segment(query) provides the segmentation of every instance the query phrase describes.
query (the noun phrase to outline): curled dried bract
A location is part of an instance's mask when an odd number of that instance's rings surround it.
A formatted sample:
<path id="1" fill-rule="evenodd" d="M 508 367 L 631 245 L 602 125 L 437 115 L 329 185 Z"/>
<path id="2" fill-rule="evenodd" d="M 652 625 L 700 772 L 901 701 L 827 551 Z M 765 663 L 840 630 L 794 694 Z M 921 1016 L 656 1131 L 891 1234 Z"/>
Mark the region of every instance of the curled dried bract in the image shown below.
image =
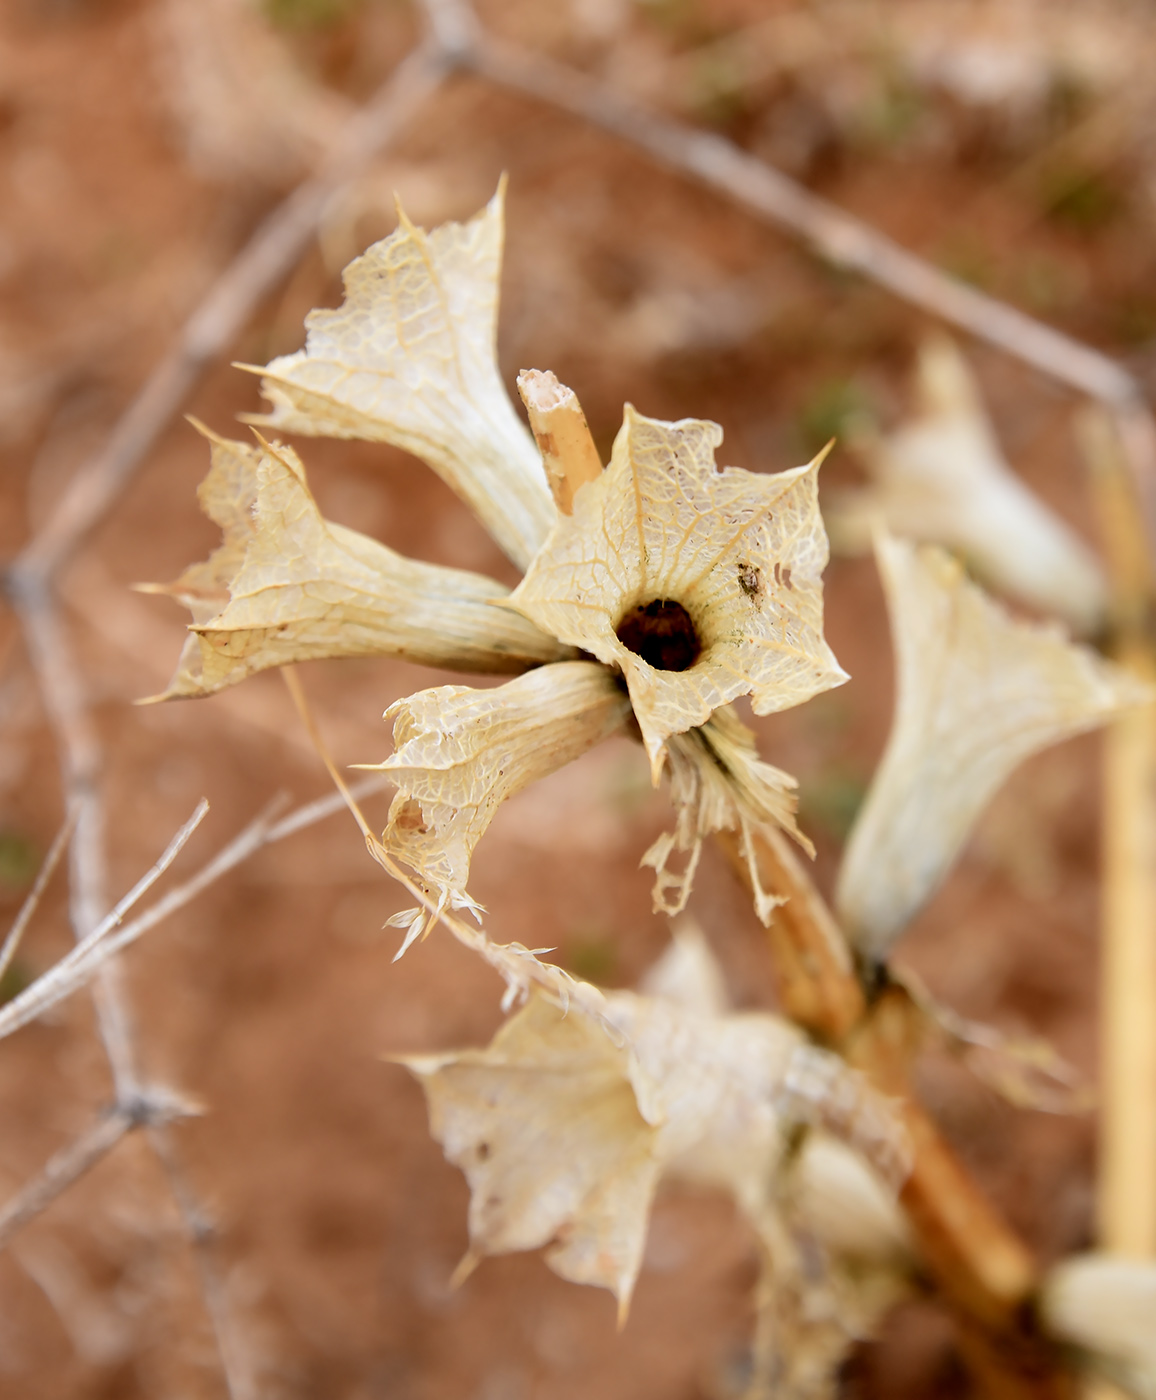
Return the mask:
<path id="1" fill-rule="evenodd" d="M 795 1087 L 812 1076 L 839 1090 L 869 1099 L 871 1092 L 834 1057 L 808 1046 L 793 1026 L 767 1014 L 700 1015 L 666 1001 L 623 992 L 606 995 L 598 1015 L 589 997 L 566 1012 L 536 993 L 484 1049 L 403 1060 L 420 1078 L 429 1100 L 432 1131 L 471 1183 L 469 1262 L 486 1255 L 545 1246 L 549 1265 L 565 1278 L 609 1288 L 626 1309 L 640 1265 L 651 1201 L 661 1175 L 668 1170 L 725 1188 L 757 1219 L 766 1211 L 773 1172 L 785 1145 L 785 1124 L 822 1106 L 802 1103 Z M 824 1062 L 816 1075 L 811 1062 Z"/>
<path id="2" fill-rule="evenodd" d="M 987 801 L 1021 761 L 1046 746 L 1104 723 L 1125 708 L 1153 700 L 1152 689 L 1090 650 L 1070 643 L 1058 628 L 1017 622 L 967 578 L 961 566 L 943 551 L 881 536 L 877 544 L 897 658 L 897 702 L 889 742 L 850 838 L 838 879 L 837 906 L 845 928 L 867 955 L 880 958 L 943 878 Z"/>
<path id="3" fill-rule="evenodd" d="M 399 207 L 399 229 L 348 265 L 344 274 L 346 298 L 341 308 L 313 310 L 306 319 L 306 348 L 276 359 L 264 368 L 245 366 L 262 375 L 262 391 L 274 407 L 268 415 L 251 420 L 288 432 L 390 442 L 424 459 L 467 502 L 510 558 L 524 568 L 545 538 L 556 515 L 535 444 L 516 415 L 499 375 L 495 355 L 496 320 L 503 233 L 503 200 L 501 188 L 487 207 L 467 224 L 448 223 L 428 233 L 410 223 Z"/>
<path id="4" fill-rule="evenodd" d="M 323 519 L 307 487 L 301 462 L 291 448 L 230 442 L 211 436 L 213 465 L 199 493 L 204 510 L 223 528 L 224 542 L 205 563 L 190 567 L 176 582 L 161 589 L 182 600 L 194 614 L 191 634 L 164 698 L 210 694 L 262 669 L 320 657 L 386 654 L 432 665 L 481 672 L 515 673 L 574 653 L 498 602 L 509 590 L 492 579 L 457 569 L 410 560 L 366 536 Z"/>
<path id="5" fill-rule="evenodd" d="M 562 515 L 509 602 L 545 630 L 623 672 L 657 782 L 669 737 L 703 724 L 718 708 L 748 693 L 758 714 L 789 708 L 847 679 L 823 638 L 821 574 L 829 553 L 817 504 L 816 475 L 819 462 L 772 476 L 716 466 L 714 455 L 723 435 L 717 424 L 696 420 L 668 423 L 644 417 L 628 405 L 607 471 L 575 492 L 572 515 Z"/>
<path id="6" fill-rule="evenodd" d="M 544 667 L 489 691 L 453 685 L 424 691 L 395 703 L 385 714 L 394 720 L 395 753 L 379 766 L 399 786 L 381 842 L 386 851 L 412 869 L 426 886 L 456 907 L 476 907 L 465 891 L 472 852 L 503 799 L 568 763 L 627 723 L 630 704 L 612 675 L 595 663 L 576 661 Z"/>

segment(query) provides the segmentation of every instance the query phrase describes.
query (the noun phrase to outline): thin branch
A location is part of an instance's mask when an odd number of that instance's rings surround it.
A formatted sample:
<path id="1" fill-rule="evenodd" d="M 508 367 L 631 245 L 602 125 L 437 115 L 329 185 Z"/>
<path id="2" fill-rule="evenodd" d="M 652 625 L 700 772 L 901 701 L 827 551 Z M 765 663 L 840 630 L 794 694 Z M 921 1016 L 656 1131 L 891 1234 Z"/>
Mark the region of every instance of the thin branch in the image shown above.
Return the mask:
<path id="1" fill-rule="evenodd" d="M 106 1156 L 135 1126 L 132 1116 L 122 1108 L 114 1108 L 76 1141 L 53 1156 L 38 1176 L 19 1191 L 0 1211 L 0 1249 L 4 1248 L 21 1228 L 48 1207 L 56 1198 Z"/>
<path id="2" fill-rule="evenodd" d="M 339 791 L 304 805 L 288 815 L 269 829 L 267 843 L 275 842 L 348 808 L 348 800 L 344 793 Z M 348 785 L 347 790 L 349 797 L 356 800 L 384 790 L 394 785 L 388 775 L 376 775 Z"/>
<path id="3" fill-rule="evenodd" d="M 274 823 L 273 818 L 280 804 L 275 802 L 249 824 L 194 875 L 162 897 L 154 906 L 117 930 L 119 920 L 110 914 L 87 941 L 73 949 L 33 984 L 0 1008 L 0 1039 L 13 1033 L 80 988 L 106 959 L 114 957 L 181 908 L 192 902 L 207 888 L 265 846 L 274 844 L 347 808 L 345 797 L 335 794 L 307 803 Z M 389 785 L 387 779 L 379 776 L 351 785 L 349 792 L 354 799 L 370 795 Z M 174 840 L 184 842 L 203 813 L 200 807 Z"/>
<path id="4" fill-rule="evenodd" d="M 0 980 L 5 974 L 11 965 L 26 930 L 38 906 L 44 891 L 61 858 L 75 827 L 76 814 L 73 809 L 65 819 L 42 865 L 32 889 L 26 898 L 0 950 Z"/>
<path id="5" fill-rule="evenodd" d="M 1150 542 L 1156 546 L 1156 425 L 1136 379 L 1110 357 L 951 276 L 870 226 L 724 139 L 640 107 L 600 81 L 536 53 L 482 36 L 463 0 L 423 0 L 433 30 L 456 34 L 455 58 L 464 67 L 497 84 L 559 108 L 638 147 L 663 164 L 722 193 L 762 219 L 789 231 L 831 263 L 863 275 L 908 303 L 1012 355 L 1068 386 L 1108 405 L 1118 417 Z"/>
<path id="6" fill-rule="evenodd" d="M 258 1394 L 248 1358 L 237 1344 L 228 1303 L 227 1288 L 216 1254 L 216 1228 L 192 1188 L 179 1155 L 168 1123 L 156 1122 L 148 1126 L 149 1140 L 165 1172 L 192 1248 L 201 1283 L 201 1288 L 231 1400 L 250 1400 Z"/>
<path id="7" fill-rule="evenodd" d="M 104 844 L 104 812 L 99 793 L 100 746 L 63 621 L 48 584 L 36 574 L 15 573 L 9 576 L 10 595 L 23 629 L 30 656 L 55 735 L 67 801 L 76 814 L 76 828 L 71 850 L 70 915 L 75 942 L 81 943 L 100 923 L 108 908 Z M 101 1037 L 111 1064 L 119 1101 L 133 1100 L 137 1087 L 131 1027 L 115 964 L 102 967 L 93 989 Z"/>
<path id="8" fill-rule="evenodd" d="M 0 1038 L 14 1032 L 84 985 L 103 964 L 118 951 L 160 921 L 156 918 L 139 920 L 121 933 L 115 943 L 109 936 L 121 923 L 124 915 L 164 872 L 187 842 L 208 811 L 208 804 L 202 800 L 189 820 L 176 834 L 158 861 L 117 906 L 92 932 L 32 984 L 0 1008 Z M 129 930 L 135 931 L 132 939 L 124 939 Z"/>
<path id="9" fill-rule="evenodd" d="M 448 63 L 439 46 L 424 44 L 403 61 L 374 97 L 348 122 L 317 175 L 299 185 L 263 222 L 211 288 L 115 427 L 103 450 L 79 467 L 67 491 L 38 535 L 25 547 L 10 572 L 23 577 L 50 578 L 106 514 L 208 366 L 224 352 L 264 298 L 298 262 L 335 197 L 339 196 L 388 144 L 441 83 Z"/>

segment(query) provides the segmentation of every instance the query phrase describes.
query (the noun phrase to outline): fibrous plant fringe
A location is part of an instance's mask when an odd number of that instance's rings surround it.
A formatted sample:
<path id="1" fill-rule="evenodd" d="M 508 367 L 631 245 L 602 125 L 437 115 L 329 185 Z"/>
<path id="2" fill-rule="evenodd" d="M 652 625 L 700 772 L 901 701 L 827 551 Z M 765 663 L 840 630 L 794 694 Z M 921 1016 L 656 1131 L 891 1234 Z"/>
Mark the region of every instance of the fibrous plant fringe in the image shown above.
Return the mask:
<path id="1" fill-rule="evenodd" d="M 381 840 L 361 821 L 374 856 L 419 899 L 391 922 L 405 929 L 399 955 L 439 920 L 501 971 L 518 1009 L 488 1049 L 407 1060 L 429 1094 L 434 1132 L 471 1182 L 470 1239 L 461 1277 L 485 1254 L 542 1246 L 563 1277 L 611 1288 L 624 1311 L 637 1276 L 651 1198 L 663 1173 L 680 1170 L 727 1187 L 744 1207 L 766 1249 L 758 1353 L 790 1361 L 787 1394 L 828 1394 L 841 1356 L 917 1258 L 970 1319 L 991 1332 L 990 1354 L 1025 1387 L 1043 1344 L 1016 1331 L 1038 1281 L 1029 1255 L 976 1193 L 909 1096 L 904 1064 L 932 1007 L 895 987 L 874 1004 L 859 988 L 842 932 L 824 913 L 825 964 L 802 960 L 797 982 L 849 986 L 839 1021 L 711 1014 L 624 992 L 605 996 L 521 948 L 496 944 L 453 912 L 485 913 L 467 891 L 470 864 L 500 801 L 624 727 L 638 733 L 656 783 L 669 776 L 676 828 L 641 856 L 656 869 L 655 908 L 684 908 L 705 836 L 730 831 L 762 922 L 787 899 L 805 944 L 818 907 L 799 866 L 763 863 L 785 830 L 810 849 L 795 823 L 794 779 L 765 763 L 730 703 L 746 695 L 759 715 L 797 705 L 846 678 L 822 636 L 822 571 L 828 555 L 812 464 L 766 477 L 715 465 L 722 430 L 704 421 L 658 422 L 630 408 L 603 471 L 574 393 L 541 370 L 520 376 L 533 436 L 520 427 L 497 372 L 493 349 L 501 239 L 501 192 L 475 220 L 425 234 L 407 221 L 347 269 L 345 305 L 310 316 L 306 348 L 267 367 L 262 387 L 275 406 L 261 428 L 395 442 L 423 456 L 476 511 L 526 575 L 512 594 L 477 576 L 416 564 L 319 516 L 295 453 L 275 442 L 213 442 L 214 466 L 201 497 L 226 534 L 220 550 L 165 589 L 191 606 L 195 623 L 169 696 L 208 693 L 263 668 L 313 656 L 377 653 L 522 674 L 494 688 L 436 687 L 391 705 L 395 754 L 378 766 L 398 787 Z M 1053 628 L 1017 623 L 942 551 L 893 539 L 875 527 L 900 665 L 894 737 L 851 841 L 840 881 L 839 911 L 856 956 L 881 972 L 889 947 L 949 868 L 987 798 L 1026 754 L 1152 700 L 1149 688 Z M 858 1240 L 893 1284 L 874 1290 L 848 1282 L 839 1241 Z M 818 1123 L 846 1146 L 784 1156 L 790 1137 Z M 986 1255 L 960 1231 L 945 1245 L 927 1229 L 952 1212 L 971 1219 Z M 843 1191 L 846 1222 L 827 1239 L 813 1201 Z M 817 1279 L 800 1264 L 809 1247 L 831 1251 Z M 915 1230 L 907 1229 L 878 1181 L 899 1189 Z M 827 1038 L 833 1049 L 807 1047 L 803 1027 Z M 871 1085 L 900 1096 L 894 1109 Z"/>

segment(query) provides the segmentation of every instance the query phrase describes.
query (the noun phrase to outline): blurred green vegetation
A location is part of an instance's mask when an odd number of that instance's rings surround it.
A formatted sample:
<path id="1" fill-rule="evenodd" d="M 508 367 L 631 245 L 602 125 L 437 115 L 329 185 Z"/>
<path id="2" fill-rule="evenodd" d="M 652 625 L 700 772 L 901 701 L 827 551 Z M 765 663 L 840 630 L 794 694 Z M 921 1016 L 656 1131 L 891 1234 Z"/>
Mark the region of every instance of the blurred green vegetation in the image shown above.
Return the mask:
<path id="1" fill-rule="evenodd" d="M 41 856 L 37 846 L 26 836 L 17 831 L 0 831 L 0 890 L 17 891 L 31 883 L 39 868 Z"/>

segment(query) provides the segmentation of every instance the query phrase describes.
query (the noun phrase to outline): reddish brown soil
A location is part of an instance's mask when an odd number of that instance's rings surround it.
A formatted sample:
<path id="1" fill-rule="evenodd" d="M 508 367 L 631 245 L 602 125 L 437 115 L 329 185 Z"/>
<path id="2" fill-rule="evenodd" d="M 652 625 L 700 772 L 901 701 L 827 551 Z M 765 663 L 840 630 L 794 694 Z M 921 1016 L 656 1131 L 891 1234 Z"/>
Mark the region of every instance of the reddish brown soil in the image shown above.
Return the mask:
<path id="1" fill-rule="evenodd" d="M 126 957 L 143 1071 L 196 1098 L 205 1112 L 177 1130 L 192 1179 L 216 1218 L 238 1344 L 263 1396 L 351 1400 L 546 1400 L 731 1396 L 745 1360 L 755 1259 L 751 1238 L 724 1200 L 671 1192 L 659 1202 L 631 1320 L 618 1335 L 610 1296 L 559 1281 L 535 1255 L 486 1262 L 458 1293 L 447 1282 L 466 1245 L 464 1182 L 430 1138 L 420 1089 L 388 1055 L 483 1042 L 500 1021 L 498 980 L 439 931 L 394 966 L 397 933 L 380 927 L 404 899 L 369 861 L 352 823 L 336 818 L 257 856 Z M 546 365 L 578 390 L 600 444 L 611 440 L 625 400 L 658 417 L 714 417 L 726 427 L 726 461 L 764 471 L 794 465 L 827 428 L 821 407 L 851 375 L 893 416 L 923 321 L 867 285 L 838 276 L 729 205 L 565 117 L 456 79 L 374 173 L 380 191 L 396 185 L 420 223 L 471 214 L 509 172 L 508 239 L 500 349 L 504 373 Z M 207 282 L 277 191 L 190 170 L 165 100 L 152 5 L 129 0 L 10 0 L 0 15 L 0 399 L 5 415 L 0 548 L 14 552 L 113 422 Z M 275 675 L 205 702 L 133 708 L 168 679 L 182 636 L 177 608 L 127 590 L 137 580 L 170 578 L 214 543 L 193 496 L 207 463 L 203 443 L 178 418 L 62 585 L 105 745 L 111 892 L 118 895 L 144 870 L 202 794 L 213 811 L 177 869 L 188 872 L 281 791 L 305 800 L 327 787 Z M 131 1138 L 0 1256 L 0 1398 L 219 1396 L 223 1391 L 193 1264 L 148 1143 Z M 960 1011 L 1047 1036 L 1086 1074 L 1095 1074 L 1098 745 L 1088 738 L 1030 762 L 990 809 L 960 866 L 905 940 L 903 955 Z M 631 986 L 667 941 L 637 860 L 665 821 L 664 797 L 649 792 L 640 752 L 623 739 L 508 803 L 478 851 L 474 884 L 495 936 L 555 948 L 566 967 L 613 985 Z M 1078 289 L 1047 314 L 1148 368 L 1148 344 L 1123 338 L 1121 308 L 1141 308 L 1152 240 L 1138 211 L 1081 232 L 1046 219 L 1004 175 L 1023 151 L 854 144 L 835 133 L 803 174 L 827 194 L 937 257 L 956 240 L 981 251 L 994 289 L 1015 297 L 1043 258 Z M 837 561 L 829 569 L 829 640 L 854 680 L 840 692 L 758 726 L 766 755 L 800 777 L 822 885 L 830 887 L 841 838 L 838 803 L 870 773 L 890 721 L 890 652 L 880 590 L 870 563 Z M 1091 1238 L 1093 1121 L 1013 1111 L 946 1060 L 924 1070 L 926 1100 L 987 1190 L 1047 1259 Z M 10 1193 L 91 1121 L 111 1090 L 88 999 L 80 996 L 0 1048 L 0 1193 Z M 481 528 L 421 464 L 386 449 L 308 441 L 303 449 L 324 512 L 417 556 L 514 577 Z M 54 747 L 12 617 L 0 616 L 0 829 L 44 851 L 62 817 Z M 1088 513 L 1065 398 L 1022 368 L 979 349 L 974 356 L 1007 450 L 1029 482 L 1082 529 Z M 384 660 L 310 665 L 302 677 L 340 762 L 375 761 L 388 751 L 381 713 L 394 698 L 447 677 Z M 846 1384 L 857 1394 L 899 1397 L 965 1392 L 947 1324 L 914 1304 L 858 1357 Z M 404 51 L 416 26 L 403 8 L 368 3 L 332 27 L 293 39 L 301 57 L 334 88 L 361 97 Z M 769 1005 L 774 981 L 756 920 L 719 860 L 709 852 L 693 900 L 740 1006 Z M 315 250 L 240 338 L 231 358 L 257 362 L 300 344 L 302 314 L 339 291 Z M 716 5 L 642 7 L 626 28 L 636 54 L 660 62 L 771 7 Z M 218 365 L 185 408 L 222 432 L 258 403 L 254 379 Z M 505 32 L 566 53 L 567 8 L 493 1 L 491 21 Z M 63 881 L 57 880 L 23 956 L 26 975 L 45 967 L 69 945 Z M 729 133 L 769 155 L 780 86 L 727 115 Z M 342 257 L 392 226 L 383 205 L 354 221 Z M 671 293 L 710 314 L 670 341 Z M 613 69 L 612 58 L 587 37 L 575 56 Z M 17 875 L 0 892 L 11 915 L 27 883 Z M 833 483 L 854 475 L 845 452 L 828 469 Z"/>

